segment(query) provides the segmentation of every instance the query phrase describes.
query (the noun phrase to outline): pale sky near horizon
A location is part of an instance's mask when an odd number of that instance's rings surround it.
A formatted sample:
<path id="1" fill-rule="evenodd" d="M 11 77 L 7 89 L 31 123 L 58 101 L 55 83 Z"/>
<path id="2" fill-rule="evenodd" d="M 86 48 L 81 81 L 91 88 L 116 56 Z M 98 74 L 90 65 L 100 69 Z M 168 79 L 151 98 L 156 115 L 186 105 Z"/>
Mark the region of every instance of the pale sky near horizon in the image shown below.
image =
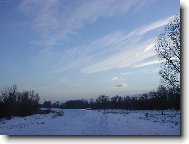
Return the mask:
<path id="1" fill-rule="evenodd" d="M 20 90 L 31 89 L 35 90 L 40 95 L 41 99 L 54 100 L 76 99 L 87 98 L 85 99 L 95 98 L 99 95 L 104 94 L 112 96 L 117 94 L 123 96 L 131 94 L 146 92 L 157 88 L 160 83 L 160 77 L 158 74 L 160 67 L 160 63 L 155 52 L 154 47 L 158 35 L 162 33 L 165 26 L 174 16 L 180 12 L 180 0 L 22 0 L 0 0 L 0 88 L 9 85 L 16 84 Z"/>

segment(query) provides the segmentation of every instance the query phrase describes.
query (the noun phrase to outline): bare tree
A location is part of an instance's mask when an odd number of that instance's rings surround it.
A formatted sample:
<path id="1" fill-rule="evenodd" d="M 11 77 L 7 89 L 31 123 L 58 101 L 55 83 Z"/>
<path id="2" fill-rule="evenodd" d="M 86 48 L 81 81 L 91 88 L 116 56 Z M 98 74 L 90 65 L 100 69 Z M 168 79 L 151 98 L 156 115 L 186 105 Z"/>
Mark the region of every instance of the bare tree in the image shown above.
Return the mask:
<path id="1" fill-rule="evenodd" d="M 17 87 L 16 85 L 12 85 L 14 86 L 6 87 L 0 91 L 0 117 L 8 117 L 10 118 L 14 116 L 24 116 L 31 115 L 37 112 L 39 107 L 39 102 L 40 98 L 39 95 L 32 90 L 33 91 L 26 90 L 28 91 L 19 92 Z"/>
<path id="2" fill-rule="evenodd" d="M 109 101 L 109 97 L 105 95 L 100 95 L 96 100 L 96 102 L 99 108 L 103 108 L 104 110 L 107 109 Z"/>
<path id="3" fill-rule="evenodd" d="M 162 85 L 160 85 L 157 90 L 157 94 L 156 99 L 158 100 L 160 108 L 162 113 L 161 113 L 163 116 L 163 110 L 164 110 L 166 106 L 167 96 L 167 91 L 166 87 L 165 87 Z"/>
<path id="4" fill-rule="evenodd" d="M 155 49 L 158 54 L 159 57 L 162 62 L 161 65 L 161 69 L 159 72 L 160 76 L 161 75 L 163 82 L 169 86 L 175 87 L 179 87 L 180 89 L 180 15 L 176 15 L 173 20 L 169 22 L 167 26 L 165 28 L 165 32 L 159 35 Z"/>

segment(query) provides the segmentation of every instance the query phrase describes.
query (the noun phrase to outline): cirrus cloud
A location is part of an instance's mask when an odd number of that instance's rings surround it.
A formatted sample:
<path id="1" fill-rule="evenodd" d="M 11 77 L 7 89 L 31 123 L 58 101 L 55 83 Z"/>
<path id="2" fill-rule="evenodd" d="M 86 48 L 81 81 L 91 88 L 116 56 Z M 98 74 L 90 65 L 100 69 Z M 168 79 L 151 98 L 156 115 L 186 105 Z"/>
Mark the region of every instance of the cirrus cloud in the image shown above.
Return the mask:
<path id="1" fill-rule="evenodd" d="M 152 23 L 138 28 L 132 31 L 128 34 L 122 34 L 122 41 L 116 40 L 119 41 L 116 46 L 112 46 L 113 49 L 117 47 L 118 52 L 116 52 L 105 58 L 105 59 L 88 66 L 81 69 L 81 72 L 86 73 L 94 73 L 109 70 L 115 68 L 138 67 L 138 63 L 139 63 L 147 59 L 156 55 L 156 52 L 153 50 L 156 40 L 157 37 L 152 38 L 141 42 L 140 40 L 144 37 L 145 34 L 150 32 L 161 28 L 167 24 L 173 17 L 174 16 L 170 16 L 161 20 L 156 21 Z M 145 64 L 141 64 L 139 67 L 155 64 L 159 63 L 156 61 L 150 62 L 152 61 L 147 61 L 149 62 L 145 62 Z M 120 47 L 120 43 L 122 44 Z"/>
<path id="2" fill-rule="evenodd" d="M 140 0 L 134 0 L 130 1 L 126 0 L 92 0 L 94 1 L 82 0 L 73 1 L 67 0 L 30 0 L 26 0 L 21 2 L 19 8 L 26 16 L 26 22 L 34 33 L 35 32 L 42 38 L 39 40 L 33 42 L 35 43 L 39 43 L 39 45 L 43 45 L 41 44 L 52 46 L 63 40 L 70 35 L 78 32 L 76 31 L 82 28 L 88 23 L 92 23 L 96 21 L 100 18 L 109 18 L 114 16 L 126 14 L 130 9 L 134 7 L 136 9 L 142 6 L 137 4 L 140 3 Z M 149 4 L 149 0 L 143 0 L 143 7 Z"/>

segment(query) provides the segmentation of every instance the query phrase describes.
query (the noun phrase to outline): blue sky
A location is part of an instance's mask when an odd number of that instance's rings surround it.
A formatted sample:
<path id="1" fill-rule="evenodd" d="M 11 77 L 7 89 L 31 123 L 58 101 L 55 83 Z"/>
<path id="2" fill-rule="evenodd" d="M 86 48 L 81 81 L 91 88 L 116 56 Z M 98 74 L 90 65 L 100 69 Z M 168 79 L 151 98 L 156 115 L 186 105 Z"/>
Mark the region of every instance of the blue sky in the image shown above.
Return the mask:
<path id="1" fill-rule="evenodd" d="M 32 89 L 39 93 L 42 99 L 58 100 L 87 98 L 85 99 L 95 98 L 102 93 L 111 96 L 118 94 L 122 96 L 149 91 L 155 89 L 160 83 L 160 77 L 157 75 L 160 68 L 160 63 L 154 50 L 154 46 L 158 35 L 163 32 L 164 27 L 180 10 L 180 4 L 179 0 L 24 0 L 26 1 L 0 0 L 0 7 L 0 89 L 8 85 L 17 84 L 20 90 L 28 89 Z"/>

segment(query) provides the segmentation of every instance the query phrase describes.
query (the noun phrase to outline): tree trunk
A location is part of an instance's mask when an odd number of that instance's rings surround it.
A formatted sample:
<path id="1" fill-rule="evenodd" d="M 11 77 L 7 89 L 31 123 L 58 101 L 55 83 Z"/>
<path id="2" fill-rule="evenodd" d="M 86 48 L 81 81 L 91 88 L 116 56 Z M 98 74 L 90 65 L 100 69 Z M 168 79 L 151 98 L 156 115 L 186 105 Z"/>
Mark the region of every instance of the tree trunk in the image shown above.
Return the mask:
<path id="1" fill-rule="evenodd" d="M 162 108 L 161 113 L 161 115 L 164 115 L 163 110 Z"/>

